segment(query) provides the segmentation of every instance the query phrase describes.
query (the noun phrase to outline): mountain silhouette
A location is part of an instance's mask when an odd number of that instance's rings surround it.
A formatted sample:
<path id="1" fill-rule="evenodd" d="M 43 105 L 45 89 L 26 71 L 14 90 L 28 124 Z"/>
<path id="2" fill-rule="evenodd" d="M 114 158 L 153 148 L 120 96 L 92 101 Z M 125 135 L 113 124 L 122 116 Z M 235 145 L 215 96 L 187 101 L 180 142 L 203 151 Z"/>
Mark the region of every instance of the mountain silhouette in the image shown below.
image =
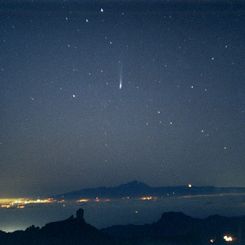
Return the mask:
<path id="1" fill-rule="evenodd" d="M 158 196 L 156 197 L 165 196 L 169 196 L 194 195 L 204 195 L 211 194 L 234 193 L 245 193 L 245 188 L 241 187 L 225 187 L 203 186 L 191 186 L 191 188 L 188 186 L 171 186 L 157 187 L 153 187 L 141 182 L 135 180 L 130 182 L 113 187 L 106 187 L 90 188 L 82 189 L 61 194 L 52 196 L 57 199 L 68 199 L 91 198 L 97 198 L 95 197 L 104 198 L 109 198 L 138 197 L 147 195 L 150 196 Z"/>
<path id="2" fill-rule="evenodd" d="M 153 245 L 156 242 L 163 242 L 161 244 L 176 245 L 174 244 L 187 245 L 202 245 L 211 244 L 222 245 L 227 243 L 224 239 L 224 235 L 231 236 L 233 240 L 231 244 L 245 245 L 245 216 L 237 217 L 226 217 L 215 215 L 204 219 L 194 218 L 186 215 L 180 212 L 168 212 L 163 214 L 159 220 L 153 224 L 139 225 L 132 225 L 114 226 L 103 229 L 103 232 L 122 241 L 132 242 L 131 244 L 142 244 L 146 241 Z"/>

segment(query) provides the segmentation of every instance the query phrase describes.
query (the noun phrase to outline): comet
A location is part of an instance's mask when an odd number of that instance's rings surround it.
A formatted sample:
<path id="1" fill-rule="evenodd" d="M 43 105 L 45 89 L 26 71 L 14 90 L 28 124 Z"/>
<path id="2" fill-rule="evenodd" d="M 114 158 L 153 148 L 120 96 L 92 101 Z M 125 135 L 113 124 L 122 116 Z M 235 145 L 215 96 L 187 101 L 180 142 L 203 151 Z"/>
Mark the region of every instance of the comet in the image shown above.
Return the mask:
<path id="1" fill-rule="evenodd" d="M 123 72 L 122 65 L 120 66 L 119 79 L 119 88 L 121 91 L 123 84 L 123 73 L 122 75 Z"/>

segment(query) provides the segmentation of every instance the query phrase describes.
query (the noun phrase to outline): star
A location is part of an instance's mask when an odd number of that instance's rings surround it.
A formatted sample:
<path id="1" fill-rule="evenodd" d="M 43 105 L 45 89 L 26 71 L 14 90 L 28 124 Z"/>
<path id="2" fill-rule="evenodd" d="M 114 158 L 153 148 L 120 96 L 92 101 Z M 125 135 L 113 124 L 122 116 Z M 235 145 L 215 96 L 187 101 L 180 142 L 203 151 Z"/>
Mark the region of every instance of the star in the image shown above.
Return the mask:
<path id="1" fill-rule="evenodd" d="M 72 94 L 72 98 L 76 98 L 76 95 L 74 94 Z"/>

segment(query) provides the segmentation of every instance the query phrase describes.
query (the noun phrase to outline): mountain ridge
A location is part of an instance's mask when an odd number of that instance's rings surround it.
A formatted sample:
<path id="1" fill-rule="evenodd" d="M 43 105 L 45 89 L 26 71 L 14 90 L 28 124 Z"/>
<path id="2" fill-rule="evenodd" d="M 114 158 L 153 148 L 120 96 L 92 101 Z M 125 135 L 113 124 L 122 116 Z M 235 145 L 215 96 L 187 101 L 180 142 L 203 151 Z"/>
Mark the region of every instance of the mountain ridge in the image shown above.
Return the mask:
<path id="1" fill-rule="evenodd" d="M 143 196 L 154 196 L 158 197 L 163 196 L 168 196 L 179 195 L 177 196 L 186 195 L 209 195 L 213 194 L 236 193 L 245 193 L 245 187 L 226 187 L 204 186 L 194 186 L 190 185 L 174 186 L 161 186 L 155 187 L 148 185 L 143 182 L 138 181 L 134 180 L 129 182 L 122 184 L 110 187 L 103 186 L 94 188 L 86 188 L 77 190 L 55 195 L 53 195 L 54 198 L 59 199 L 65 198 L 66 199 L 92 198 L 121 198 L 128 197 L 135 198 Z"/>

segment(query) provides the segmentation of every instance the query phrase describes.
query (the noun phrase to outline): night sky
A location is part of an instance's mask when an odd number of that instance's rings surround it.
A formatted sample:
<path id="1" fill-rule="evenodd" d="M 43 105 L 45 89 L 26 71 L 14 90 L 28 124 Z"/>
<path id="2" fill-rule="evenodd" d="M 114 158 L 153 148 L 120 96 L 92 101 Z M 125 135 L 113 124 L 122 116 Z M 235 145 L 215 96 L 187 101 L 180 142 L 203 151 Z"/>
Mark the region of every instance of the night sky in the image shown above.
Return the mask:
<path id="1" fill-rule="evenodd" d="M 245 6 L 235 1 L 201 1 L 195 4 L 190 1 L 155 1 L 151 3 L 140 1 L 104 1 L 76 2 L 68 1 L 25 2 L 21 1 L 0 2 L 0 191 L 1 196 L 61 193 L 84 187 L 106 186 L 115 185 L 136 179 L 152 185 L 180 185 L 190 183 L 194 185 L 245 186 L 245 27 Z"/>

